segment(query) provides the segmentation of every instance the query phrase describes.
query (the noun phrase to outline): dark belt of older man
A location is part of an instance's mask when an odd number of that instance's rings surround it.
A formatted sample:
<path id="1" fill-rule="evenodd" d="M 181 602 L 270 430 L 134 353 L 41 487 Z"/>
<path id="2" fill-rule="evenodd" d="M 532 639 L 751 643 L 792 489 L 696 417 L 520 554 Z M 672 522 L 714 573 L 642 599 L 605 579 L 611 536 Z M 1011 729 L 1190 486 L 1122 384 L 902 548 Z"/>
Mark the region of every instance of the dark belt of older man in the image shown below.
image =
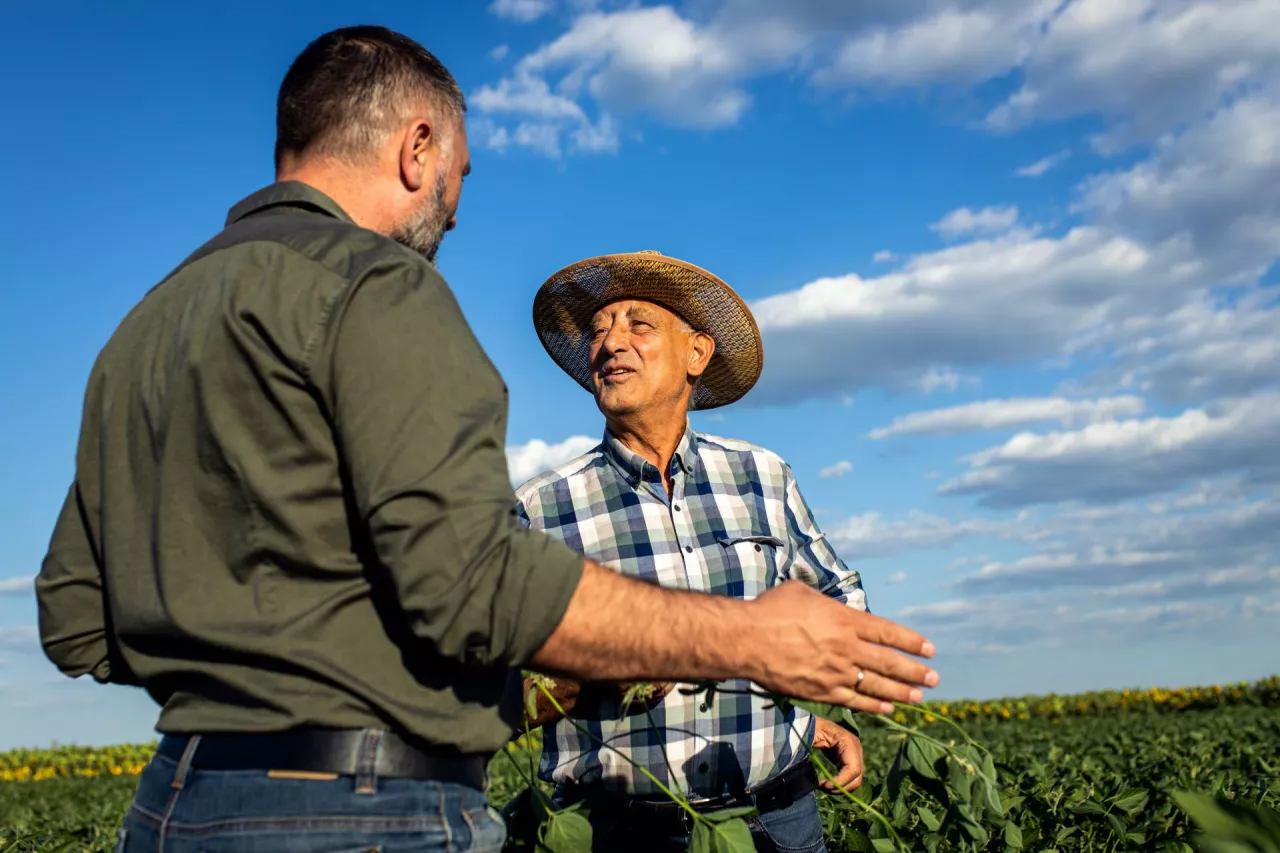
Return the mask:
<path id="1" fill-rule="evenodd" d="M 202 734 L 188 756 L 189 736 L 164 735 L 156 752 L 180 763 L 185 759 L 191 770 L 252 770 L 356 776 L 364 774 L 382 778 L 407 778 L 456 783 L 480 789 L 484 786 L 487 758 L 480 754 L 461 753 L 452 749 L 413 742 L 392 732 L 375 730 L 343 730 L 304 728 L 275 733 Z"/>
<path id="2" fill-rule="evenodd" d="M 786 808 L 815 790 L 818 784 L 817 774 L 810 761 L 804 760 L 741 795 L 733 795 L 689 803 L 695 812 L 706 813 L 741 806 L 755 806 L 761 815 Z M 682 806 L 670 800 L 656 800 L 632 798 L 599 790 L 590 785 L 575 785 L 565 790 L 570 800 L 587 799 L 597 808 L 603 807 L 609 811 L 621 814 L 625 821 L 642 825 L 648 830 L 661 834 L 681 834 L 691 830 L 691 818 Z"/>

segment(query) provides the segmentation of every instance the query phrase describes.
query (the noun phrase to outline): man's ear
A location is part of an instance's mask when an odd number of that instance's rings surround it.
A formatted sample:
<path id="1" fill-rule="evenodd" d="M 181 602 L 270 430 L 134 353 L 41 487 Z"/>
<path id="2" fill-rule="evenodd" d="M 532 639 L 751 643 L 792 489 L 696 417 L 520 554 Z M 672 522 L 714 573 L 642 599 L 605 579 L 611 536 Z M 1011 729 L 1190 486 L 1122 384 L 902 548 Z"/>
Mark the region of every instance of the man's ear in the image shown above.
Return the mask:
<path id="1" fill-rule="evenodd" d="M 693 332 L 688 371 L 689 375 L 696 377 L 701 375 L 706 369 L 715 350 L 715 342 L 713 338 L 704 332 Z"/>
<path id="2" fill-rule="evenodd" d="M 430 182 L 430 177 L 435 169 L 435 163 L 439 152 L 435 130 L 430 119 L 424 116 L 414 118 L 405 125 L 402 133 L 399 154 L 399 162 L 401 181 L 410 192 L 415 192 Z"/>

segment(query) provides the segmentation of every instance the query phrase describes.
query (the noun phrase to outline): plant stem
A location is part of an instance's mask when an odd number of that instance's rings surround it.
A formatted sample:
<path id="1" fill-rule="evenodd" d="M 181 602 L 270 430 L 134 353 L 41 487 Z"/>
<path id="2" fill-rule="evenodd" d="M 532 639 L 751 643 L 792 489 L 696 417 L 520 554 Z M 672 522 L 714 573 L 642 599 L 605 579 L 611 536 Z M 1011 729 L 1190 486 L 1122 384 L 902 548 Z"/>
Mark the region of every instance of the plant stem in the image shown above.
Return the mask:
<path id="1" fill-rule="evenodd" d="M 679 804 L 696 821 L 704 823 L 714 828 L 713 824 L 692 808 L 683 796 L 672 793 L 670 789 L 664 785 L 651 773 L 620 750 L 598 738 L 584 727 L 569 717 L 552 694 L 544 686 L 539 686 L 560 715 L 570 722 L 578 732 L 595 741 L 598 745 L 612 750 L 625 760 L 635 769 L 647 778 L 668 797 Z"/>

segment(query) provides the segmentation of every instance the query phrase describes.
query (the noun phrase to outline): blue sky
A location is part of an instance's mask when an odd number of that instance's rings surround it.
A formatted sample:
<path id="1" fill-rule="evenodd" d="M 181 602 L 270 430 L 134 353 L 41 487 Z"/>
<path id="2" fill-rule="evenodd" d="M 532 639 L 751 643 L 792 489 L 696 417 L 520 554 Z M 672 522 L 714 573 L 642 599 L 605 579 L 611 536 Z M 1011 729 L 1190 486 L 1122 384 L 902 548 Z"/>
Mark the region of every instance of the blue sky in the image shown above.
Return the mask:
<path id="1" fill-rule="evenodd" d="M 512 392 L 508 454 L 518 479 L 589 448 L 603 426 L 591 400 L 544 356 L 528 320 L 533 291 L 557 267 L 599 253 L 653 248 L 714 270 L 749 300 L 764 333 L 766 372 L 750 396 L 724 411 L 694 415 L 697 429 L 761 443 L 786 457 L 839 554 L 861 571 L 872 609 L 927 632 L 938 643 L 943 697 L 1248 680 L 1280 671 L 1280 336 L 1280 195 L 1280 23 L 1269 0 L 899 0 L 851 4 L 838 0 L 693 0 L 673 5 L 550 0 L 362 5 L 323 2 L 135 5 L 14 2 L 0 16 L 11 38 L 0 65 L 9 86 L 9 131 L 0 137 L 6 269 L 0 316 L 0 443 L 0 537 L 0 747 L 149 739 L 157 709 L 143 694 L 63 679 L 38 651 L 31 585 L 70 476 L 84 380 L 98 351 L 133 302 L 219 227 L 230 205 L 270 181 L 276 86 L 305 41 L 337 25 L 380 22 L 415 37 L 441 56 L 467 91 L 473 170 L 439 264 Z"/>

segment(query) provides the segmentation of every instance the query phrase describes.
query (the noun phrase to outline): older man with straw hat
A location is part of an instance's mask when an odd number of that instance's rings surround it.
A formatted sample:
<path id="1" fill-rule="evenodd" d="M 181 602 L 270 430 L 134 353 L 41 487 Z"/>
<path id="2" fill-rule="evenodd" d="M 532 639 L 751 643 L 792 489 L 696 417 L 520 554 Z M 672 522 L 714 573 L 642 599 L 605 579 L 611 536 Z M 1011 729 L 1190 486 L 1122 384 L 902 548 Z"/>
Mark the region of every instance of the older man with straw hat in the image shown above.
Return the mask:
<path id="1" fill-rule="evenodd" d="M 564 267 L 544 283 L 534 299 L 533 318 L 542 343 L 555 362 L 593 396 L 606 421 L 603 440 L 594 450 L 534 478 L 517 490 L 519 516 L 529 527 L 547 532 L 607 567 L 664 586 L 752 600 L 784 580 L 798 579 L 859 610 L 867 610 L 860 578 L 840 561 L 816 525 L 787 463 L 774 453 L 746 442 L 697 434 L 689 425 L 688 412 L 725 406 L 743 397 L 757 381 L 764 363 L 760 333 L 748 307 L 724 281 L 691 263 L 650 251 L 599 256 Z M 862 756 L 857 734 L 799 710 L 781 711 L 742 680 L 726 683 L 712 699 L 659 685 L 639 710 L 623 700 L 624 685 L 581 685 L 560 678 L 533 722 L 547 726 L 539 776 L 554 785 L 560 803 L 588 800 L 598 850 L 686 850 L 691 818 L 652 781 L 683 793 L 700 811 L 754 804 L 760 814 L 749 821 L 758 850 L 823 851 L 822 827 L 813 791 L 832 784 L 818 778 L 808 757 L 812 748 L 827 750 L 839 760 L 834 784 L 850 789 L 861 784 Z M 553 705 L 560 705 L 572 719 L 562 719 Z"/>

